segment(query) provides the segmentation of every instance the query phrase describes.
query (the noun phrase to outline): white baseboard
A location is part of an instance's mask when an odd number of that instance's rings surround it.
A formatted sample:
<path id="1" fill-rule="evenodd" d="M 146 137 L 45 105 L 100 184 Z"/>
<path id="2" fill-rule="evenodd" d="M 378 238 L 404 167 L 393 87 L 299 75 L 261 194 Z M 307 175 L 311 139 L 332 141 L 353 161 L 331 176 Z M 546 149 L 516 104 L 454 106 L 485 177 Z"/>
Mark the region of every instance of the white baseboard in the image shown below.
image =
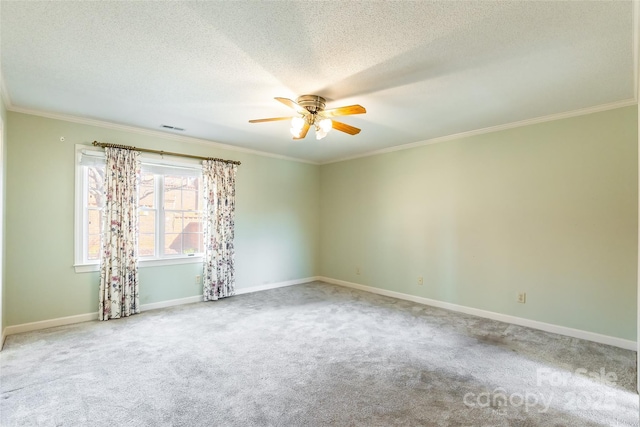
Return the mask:
<path id="1" fill-rule="evenodd" d="M 306 283 L 314 281 L 319 281 L 369 292 L 463 313 L 540 330 L 614 346 L 629 350 L 637 351 L 637 345 L 634 341 L 537 321 L 474 308 L 378 288 L 321 276 L 315 276 L 306 278 L 256 286 L 236 290 L 236 295 L 245 294 Z M 96 312 L 10 326 L 6 327 L 2 332 L 0 344 L 1 349 L 7 336 L 19 333 L 84 322 L 98 319 L 98 313 Z M 145 311 L 198 302 L 202 301 L 202 295 L 141 305 L 141 311 Z"/>
<path id="2" fill-rule="evenodd" d="M 184 298 L 162 301 L 154 303 L 142 304 L 140 307 L 141 312 L 169 307 L 186 304 L 201 302 L 204 300 L 202 295 L 193 296 Z"/>
<path id="3" fill-rule="evenodd" d="M 4 342 L 6 336 L 20 333 L 27 332 L 83 322 L 97 320 L 98 318 L 98 312 L 89 313 L 46 320 L 15 325 L 6 327 L 2 332 L 2 338 L 0 351 Z M 236 290 L 236 295 L 244 294 L 300 284 L 317 280 L 321 280 L 321 277 L 312 277 L 256 286 L 247 288 L 243 288 Z M 199 302 L 203 301 L 202 295 L 195 296 L 140 305 L 141 312 L 174 306 Z"/>
<path id="4" fill-rule="evenodd" d="M 98 319 L 98 312 L 88 313 L 77 315 L 58 318 L 9 326 L 5 327 L 6 335 L 11 335 L 26 332 L 66 325 L 90 321 Z"/>
<path id="5" fill-rule="evenodd" d="M 238 295 L 256 292 L 306 283 L 316 280 L 320 280 L 318 276 L 287 281 L 244 288 L 236 289 L 235 295 Z M 170 307 L 179 305 L 202 302 L 204 297 L 200 295 L 190 297 L 147 304 L 141 305 L 141 311 L 145 311 Z"/>
<path id="6" fill-rule="evenodd" d="M 634 341 L 552 324 L 518 317 L 484 310 L 436 300 L 388 290 L 326 277 L 321 277 L 316 279 L 328 283 L 360 290 L 391 297 L 463 313 L 535 329 L 567 336 L 609 345 L 633 351 L 638 351 L 637 343 Z"/>
<path id="7" fill-rule="evenodd" d="M 6 332 L 6 328 L 3 328 L 1 335 L 0 344 L 0 352 L 3 349 L 7 334 Z"/>
<path id="8" fill-rule="evenodd" d="M 322 278 L 318 276 L 313 276 L 315 277 L 311 277 L 300 279 L 298 279 L 270 284 L 266 284 L 247 288 L 236 289 L 235 295 L 257 292 L 266 290 L 295 285 L 316 281 L 322 280 Z"/>

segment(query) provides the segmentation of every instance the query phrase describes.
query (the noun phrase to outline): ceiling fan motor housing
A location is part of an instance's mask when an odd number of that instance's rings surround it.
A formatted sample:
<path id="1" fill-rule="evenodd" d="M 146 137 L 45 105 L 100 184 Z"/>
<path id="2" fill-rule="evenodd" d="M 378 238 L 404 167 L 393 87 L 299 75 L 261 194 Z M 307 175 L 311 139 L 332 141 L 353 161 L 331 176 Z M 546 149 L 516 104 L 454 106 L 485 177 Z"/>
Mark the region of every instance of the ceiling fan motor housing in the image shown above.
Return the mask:
<path id="1" fill-rule="evenodd" d="M 322 97 L 315 95 L 303 95 L 297 98 L 297 104 L 307 109 L 311 114 L 316 114 L 324 110 L 326 104 L 326 100 Z"/>

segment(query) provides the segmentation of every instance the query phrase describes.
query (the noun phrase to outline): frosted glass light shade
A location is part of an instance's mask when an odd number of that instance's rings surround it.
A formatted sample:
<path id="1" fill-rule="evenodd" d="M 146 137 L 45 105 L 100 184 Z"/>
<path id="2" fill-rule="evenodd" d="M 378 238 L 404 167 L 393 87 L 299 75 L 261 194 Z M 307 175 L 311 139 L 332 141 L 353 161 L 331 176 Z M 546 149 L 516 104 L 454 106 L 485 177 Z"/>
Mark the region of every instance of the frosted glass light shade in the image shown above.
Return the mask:
<path id="1" fill-rule="evenodd" d="M 293 117 L 291 121 L 292 129 L 302 129 L 305 123 L 305 120 L 301 117 Z"/>
<path id="2" fill-rule="evenodd" d="M 319 122 L 319 127 L 326 133 L 328 133 L 332 128 L 332 123 L 331 119 L 327 119 L 324 119 Z"/>

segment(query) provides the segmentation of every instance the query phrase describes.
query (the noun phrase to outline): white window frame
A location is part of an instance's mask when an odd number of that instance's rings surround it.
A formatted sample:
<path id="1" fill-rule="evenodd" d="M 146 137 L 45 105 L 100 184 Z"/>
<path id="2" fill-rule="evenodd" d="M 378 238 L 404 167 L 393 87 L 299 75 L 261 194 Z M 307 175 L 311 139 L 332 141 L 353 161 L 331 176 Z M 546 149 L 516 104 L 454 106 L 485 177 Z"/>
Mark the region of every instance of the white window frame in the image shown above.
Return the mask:
<path id="1" fill-rule="evenodd" d="M 74 267 L 76 273 L 93 272 L 101 270 L 99 260 L 86 260 L 86 248 L 87 231 L 85 211 L 88 179 L 86 177 L 86 169 L 79 163 L 84 154 L 99 157 L 104 157 L 104 153 L 86 145 L 79 144 L 75 145 L 75 196 L 74 239 Z M 203 254 L 181 255 L 172 255 L 162 256 L 160 243 L 162 238 L 159 225 L 157 225 L 155 245 L 156 249 L 156 255 L 152 257 L 140 257 L 138 264 L 140 268 L 180 264 L 203 263 Z M 165 159 L 159 155 L 145 153 L 141 154 L 141 163 L 145 164 L 202 171 L 202 165 L 196 160 L 186 159 L 179 161 Z M 162 190 L 163 179 L 156 179 L 156 224 L 162 224 L 161 219 L 163 215 L 159 195 Z"/>

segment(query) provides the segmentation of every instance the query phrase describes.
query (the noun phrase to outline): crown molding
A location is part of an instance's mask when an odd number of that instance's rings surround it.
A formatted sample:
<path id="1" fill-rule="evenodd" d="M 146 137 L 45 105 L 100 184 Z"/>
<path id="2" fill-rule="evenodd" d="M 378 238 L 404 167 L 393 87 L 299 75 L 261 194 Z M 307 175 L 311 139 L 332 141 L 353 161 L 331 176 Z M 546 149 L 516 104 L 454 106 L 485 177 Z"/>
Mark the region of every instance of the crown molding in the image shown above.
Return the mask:
<path id="1" fill-rule="evenodd" d="M 58 113 L 54 113 L 12 106 L 6 109 L 13 112 L 43 117 L 58 120 L 93 126 L 110 129 L 130 132 L 175 141 L 203 145 L 210 147 L 266 157 L 315 165 L 319 165 L 319 163 L 303 159 L 265 152 L 221 143 L 204 139 L 186 136 L 171 134 L 159 131 L 105 121 Z"/>
<path id="2" fill-rule="evenodd" d="M 405 144 L 372 151 L 352 156 L 332 160 L 320 163 L 322 165 L 335 163 L 383 154 L 415 148 L 427 145 L 435 144 L 453 140 L 511 129 L 540 123 L 558 120 L 610 110 L 635 105 L 639 102 L 635 99 L 630 99 L 567 112 L 560 113 L 499 125 L 463 132 Z"/>
<path id="3" fill-rule="evenodd" d="M 315 165 L 322 165 L 335 163 L 415 148 L 438 143 L 520 127 L 600 112 L 630 106 L 637 105 L 638 101 L 634 98 L 577 110 L 549 115 L 510 123 L 463 132 L 371 151 L 356 155 L 331 160 L 323 162 L 318 162 L 234 146 L 204 139 L 170 134 L 158 131 L 104 121 L 57 113 L 53 113 L 17 107 L 9 105 L 6 110 L 20 113 L 93 126 L 131 132 L 176 141 L 196 144 L 238 152 L 279 159 Z"/>

